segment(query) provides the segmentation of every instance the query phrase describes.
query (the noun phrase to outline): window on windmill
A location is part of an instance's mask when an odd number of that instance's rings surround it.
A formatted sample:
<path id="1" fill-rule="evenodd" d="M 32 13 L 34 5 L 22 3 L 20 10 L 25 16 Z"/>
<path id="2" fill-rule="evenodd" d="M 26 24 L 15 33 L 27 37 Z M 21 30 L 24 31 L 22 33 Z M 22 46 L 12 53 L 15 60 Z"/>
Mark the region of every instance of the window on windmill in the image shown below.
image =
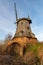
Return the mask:
<path id="1" fill-rule="evenodd" d="M 30 29 L 30 27 L 27 27 L 27 29 Z"/>
<path id="2" fill-rule="evenodd" d="M 23 22 L 20 23 L 23 24 Z"/>
<path id="3" fill-rule="evenodd" d="M 21 31 L 22 35 L 24 31 Z"/>

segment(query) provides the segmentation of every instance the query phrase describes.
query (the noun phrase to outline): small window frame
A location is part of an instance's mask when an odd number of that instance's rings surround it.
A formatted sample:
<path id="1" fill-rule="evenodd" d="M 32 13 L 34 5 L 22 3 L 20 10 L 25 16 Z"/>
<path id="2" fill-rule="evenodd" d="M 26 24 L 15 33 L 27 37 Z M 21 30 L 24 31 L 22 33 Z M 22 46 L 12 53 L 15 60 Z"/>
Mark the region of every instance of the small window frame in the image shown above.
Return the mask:
<path id="1" fill-rule="evenodd" d="M 21 22 L 21 26 L 23 23 L 24 22 Z"/>

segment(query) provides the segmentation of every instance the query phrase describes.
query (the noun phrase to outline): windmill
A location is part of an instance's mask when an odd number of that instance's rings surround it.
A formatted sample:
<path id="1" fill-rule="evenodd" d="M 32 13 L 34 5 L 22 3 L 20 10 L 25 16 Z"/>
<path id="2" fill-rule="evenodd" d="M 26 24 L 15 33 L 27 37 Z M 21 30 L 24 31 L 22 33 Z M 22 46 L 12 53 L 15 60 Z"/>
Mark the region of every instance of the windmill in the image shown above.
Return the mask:
<path id="1" fill-rule="evenodd" d="M 32 22 L 29 16 L 27 17 L 29 18 L 20 18 L 18 19 L 16 7 L 16 3 L 14 3 L 15 16 L 16 20 L 15 24 L 17 24 L 17 26 L 15 34 L 11 41 L 7 44 L 10 44 L 12 47 L 12 44 L 17 44 L 17 48 L 16 46 L 17 49 L 15 49 L 19 51 L 18 52 L 21 56 L 25 53 L 23 53 L 24 49 L 25 48 L 27 44 L 31 43 L 35 43 L 36 45 L 37 41 L 37 38 L 36 38 L 34 33 L 32 32 L 30 24 L 32 23 Z"/>

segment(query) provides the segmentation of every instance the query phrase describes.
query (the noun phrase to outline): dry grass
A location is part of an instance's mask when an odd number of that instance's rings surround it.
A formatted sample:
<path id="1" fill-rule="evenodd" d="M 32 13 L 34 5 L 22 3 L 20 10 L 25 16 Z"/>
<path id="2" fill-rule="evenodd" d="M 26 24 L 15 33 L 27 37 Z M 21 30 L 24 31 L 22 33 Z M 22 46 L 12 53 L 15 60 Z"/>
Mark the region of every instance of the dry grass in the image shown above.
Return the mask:
<path id="1" fill-rule="evenodd" d="M 37 64 L 35 65 L 43 65 L 43 43 L 31 44 L 29 44 L 26 46 L 25 53 L 23 57 L 21 57 L 17 54 L 12 52 L 14 50 L 10 51 L 8 51 L 14 54 L 13 55 L 13 56 L 9 53 L 8 52 L 7 50 L 9 49 L 7 49 L 8 47 L 8 46 L 6 42 L 4 40 L 4 44 L 1 44 L 0 42 L 0 65 L 31 65 L 29 64 L 33 65 Z M 7 41 L 8 41 L 8 40 L 7 39 Z"/>

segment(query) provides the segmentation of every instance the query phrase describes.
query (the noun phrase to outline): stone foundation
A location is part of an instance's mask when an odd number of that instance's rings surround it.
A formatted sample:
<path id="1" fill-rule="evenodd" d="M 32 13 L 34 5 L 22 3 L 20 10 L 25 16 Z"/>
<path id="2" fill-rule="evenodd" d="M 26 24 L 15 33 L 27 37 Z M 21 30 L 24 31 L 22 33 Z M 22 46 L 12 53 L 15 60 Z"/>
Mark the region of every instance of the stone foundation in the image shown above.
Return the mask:
<path id="1" fill-rule="evenodd" d="M 16 42 L 17 43 L 21 45 L 22 46 L 24 46 L 28 43 L 32 44 L 36 44 L 38 42 L 37 39 L 38 38 L 33 38 L 23 37 L 20 37 L 12 39 L 9 43 L 8 41 L 8 45 L 12 45 L 11 44 Z"/>
<path id="2" fill-rule="evenodd" d="M 38 42 L 36 38 L 32 38 L 24 37 L 17 37 L 19 38 L 15 38 L 8 42 L 8 46 L 12 46 L 12 43 L 14 45 L 15 43 L 15 49 L 16 49 L 19 54 L 19 55 L 23 56 L 23 54 L 27 44 L 37 44 L 37 42 Z M 16 45 L 17 43 L 17 47 Z M 18 51 L 19 51 L 20 52 L 18 52 Z"/>

